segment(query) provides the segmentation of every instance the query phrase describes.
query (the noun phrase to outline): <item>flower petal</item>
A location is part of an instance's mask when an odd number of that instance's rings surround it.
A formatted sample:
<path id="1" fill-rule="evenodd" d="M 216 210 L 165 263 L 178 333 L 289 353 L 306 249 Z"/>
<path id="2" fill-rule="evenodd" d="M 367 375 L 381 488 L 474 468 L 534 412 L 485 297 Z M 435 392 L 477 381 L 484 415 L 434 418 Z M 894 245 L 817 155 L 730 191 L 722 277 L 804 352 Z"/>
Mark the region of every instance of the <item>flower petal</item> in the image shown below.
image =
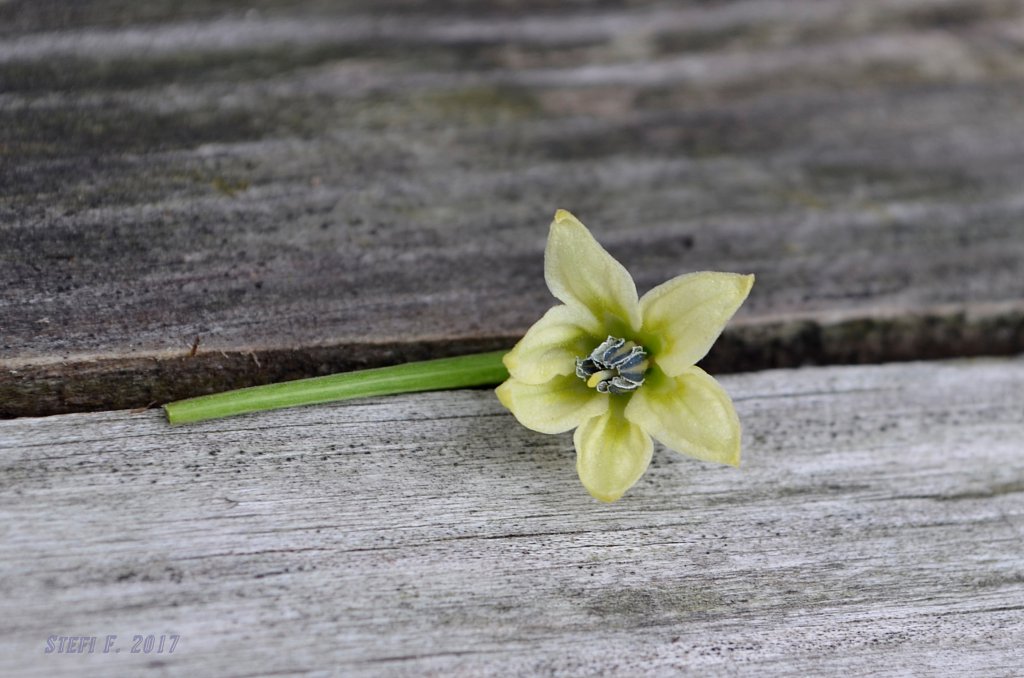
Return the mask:
<path id="1" fill-rule="evenodd" d="M 738 466 L 740 461 L 741 433 L 739 420 L 731 399 L 717 381 L 701 369 L 693 366 L 677 377 L 654 373 L 641 388 L 634 393 L 625 411 L 625 417 L 641 427 L 656 439 L 671 449 L 703 460 Z"/>
<path id="2" fill-rule="evenodd" d="M 568 376 L 558 376 L 542 384 L 526 384 L 514 378 L 509 379 L 495 390 L 501 403 L 526 427 L 542 433 L 561 433 L 572 429 L 589 419 L 602 414 L 607 410 L 609 396 L 588 388 L 584 382 L 574 375 Z"/>
<path id="3" fill-rule="evenodd" d="M 630 334 L 640 328 L 641 318 L 635 284 L 626 269 L 607 252 L 593 237 L 583 224 L 567 211 L 558 210 L 552 223 L 545 253 L 545 279 L 552 294 L 566 304 L 581 306 L 589 310 L 610 333 Z"/>
<path id="4" fill-rule="evenodd" d="M 679 276 L 650 290 L 640 301 L 643 318 L 643 334 L 654 339 L 655 361 L 667 375 L 678 375 L 704 357 L 729 320 L 746 298 L 754 282 L 754 275 L 713 272 L 699 272 Z"/>
<path id="5" fill-rule="evenodd" d="M 601 329 L 590 313 L 576 306 L 560 305 L 552 308 L 528 330 L 525 335 L 503 359 L 505 366 L 516 380 L 528 384 L 542 384 L 556 376 L 574 374 L 576 357 L 586 357 L 600 340 L 594 337 L 601 334 Z"/>
<path id="6" fill-rule="evenodd" d="M 591 495 L 602 501 L 609 502 L 617 500 L 643 475 L 649 464 L 652 455 L 653 445 L 650 436 L 639 427 L 624 418 L 621 413 L 613 410 L 584 422 L 574 433 L 574 442 L 577 452 L 577 471 L 582 482 Z"/>

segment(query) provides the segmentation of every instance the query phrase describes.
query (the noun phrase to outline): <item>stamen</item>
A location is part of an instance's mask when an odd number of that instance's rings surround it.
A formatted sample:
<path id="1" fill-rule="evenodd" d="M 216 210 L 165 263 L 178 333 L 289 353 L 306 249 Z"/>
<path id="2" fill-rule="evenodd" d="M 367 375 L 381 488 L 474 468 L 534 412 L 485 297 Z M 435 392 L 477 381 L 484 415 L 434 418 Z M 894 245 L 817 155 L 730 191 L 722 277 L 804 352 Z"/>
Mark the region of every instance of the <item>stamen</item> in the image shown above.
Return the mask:
<path id="1" fill-rule="evenodd" d="M 585 381 L 590 388 L 594 388 L 600 393 L 625 393 L 637 390 L 644 382 L 644 376 L 649 364 L 644 349 L 631 341 L 610 336 L 596 348 L 587 358 L 576 358 L 576 375 Z"/>

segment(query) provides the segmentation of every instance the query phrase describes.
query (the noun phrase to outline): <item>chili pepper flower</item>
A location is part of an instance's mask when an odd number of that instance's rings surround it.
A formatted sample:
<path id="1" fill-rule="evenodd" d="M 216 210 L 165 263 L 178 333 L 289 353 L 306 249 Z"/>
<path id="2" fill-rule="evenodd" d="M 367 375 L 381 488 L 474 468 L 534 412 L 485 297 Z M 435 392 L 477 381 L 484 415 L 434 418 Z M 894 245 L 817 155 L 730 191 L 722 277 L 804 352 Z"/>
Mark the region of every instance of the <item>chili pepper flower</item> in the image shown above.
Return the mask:
<path id="1" fill-rule="evenodd" d="M 631 276 L 571 213 L 559 209 L 553 220 L 545 253 L 545 279 L 552 294 L 563 303 L 550 309 L 503 359 L 511 377 L 496 390 L 500 400 L 525 427 L 551 435 L 573 429 L 579 478 L 591 495 L 607 503 L 618 499 L 643 475 L 653 454 L 652 437 L 671 449 L 706 461 L 739 465 L 741 441 L 740 423 L 730 398 L 716 380 L 694 364 L 703 358 L 751 289 L 755 276 L 715 272 L 690 273 L 671 279 L 639 298 Z"/>

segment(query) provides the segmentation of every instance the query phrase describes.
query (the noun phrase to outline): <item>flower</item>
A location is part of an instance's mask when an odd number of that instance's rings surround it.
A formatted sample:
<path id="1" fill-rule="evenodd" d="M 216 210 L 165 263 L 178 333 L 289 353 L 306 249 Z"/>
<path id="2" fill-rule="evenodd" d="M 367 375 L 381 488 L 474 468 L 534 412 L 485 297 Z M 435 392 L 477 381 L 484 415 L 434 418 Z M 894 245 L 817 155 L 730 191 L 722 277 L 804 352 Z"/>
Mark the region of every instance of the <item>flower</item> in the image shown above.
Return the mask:
<path id="1" fill-rule="evenodd" d="M 583 224 L 565 209 L 555 212 L 545 252 L 545 279 L 552 294 L 564 304 L 551 308 L 502 359 L 511 377 L 495 390 L 502 404 L 527 428 L 552 435 L 573 429 L 579 478 L 592 496 L 607 503 L 619 499 L 645 472 L 653 451 L 652 436 L 672 450 L 708 461 L 739 465 L 741 442 L 740 424 L 731 400 L 716 380 L 695 365 L 707 352 L 750 291 L 755 276 L 715 272 L 687 273 L 661 284 L 639 298 L 630 274 L 597 242 Z"/>

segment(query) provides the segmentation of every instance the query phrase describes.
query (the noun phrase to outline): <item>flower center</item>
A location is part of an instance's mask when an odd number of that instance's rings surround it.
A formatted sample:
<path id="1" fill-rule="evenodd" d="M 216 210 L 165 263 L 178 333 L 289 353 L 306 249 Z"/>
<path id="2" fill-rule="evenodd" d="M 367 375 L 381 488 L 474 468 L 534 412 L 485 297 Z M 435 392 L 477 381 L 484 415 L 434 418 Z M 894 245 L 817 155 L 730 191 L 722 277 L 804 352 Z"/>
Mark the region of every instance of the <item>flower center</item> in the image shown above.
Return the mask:
<path id="1" fill-rule="evenodd" d="M 600 393 L 624 393 L 634 391 L 644 383 L 644 374 L 649 365 L 646 352 L 643 348 L 632 341 L 610 336 L 586 357 L 576 359 L 576 375 L 585 381 L 588 387 L 595 388 Z"/>

